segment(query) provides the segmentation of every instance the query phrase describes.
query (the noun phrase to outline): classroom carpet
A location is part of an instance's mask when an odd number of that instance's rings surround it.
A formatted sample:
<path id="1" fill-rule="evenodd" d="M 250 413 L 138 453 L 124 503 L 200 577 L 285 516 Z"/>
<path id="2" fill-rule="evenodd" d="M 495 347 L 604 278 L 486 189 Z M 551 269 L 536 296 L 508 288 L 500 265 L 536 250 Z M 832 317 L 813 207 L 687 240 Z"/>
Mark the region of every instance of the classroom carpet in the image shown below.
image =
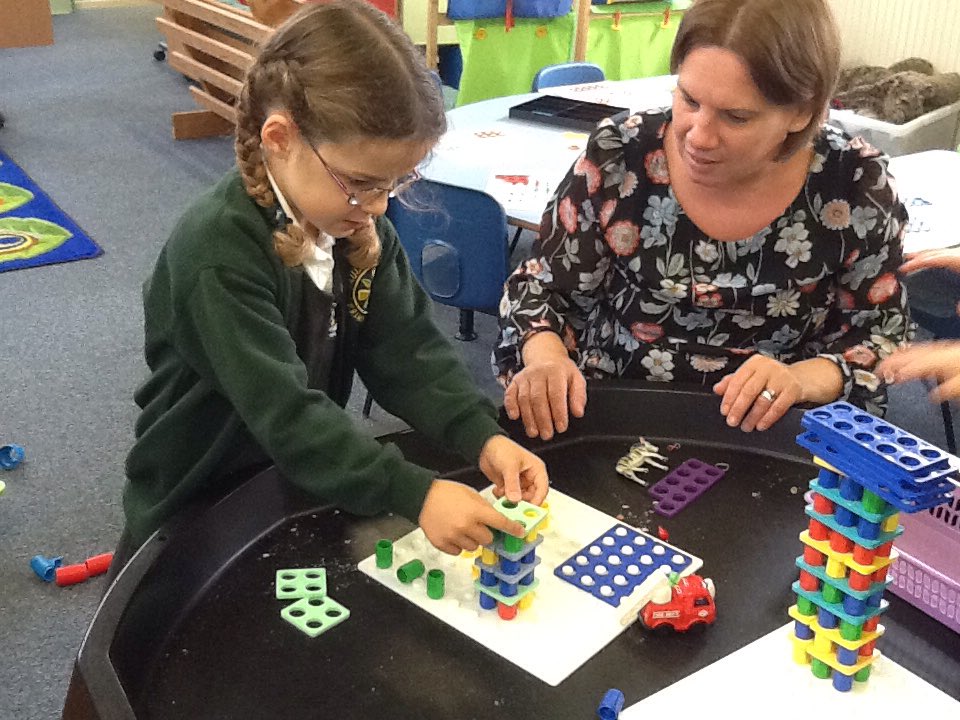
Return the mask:
<path id="1" fill-rule="evenodd" d="M 0 272 L 50 264 L 97 257 L 104 251 L 92 240 L 7 155 L 0 151 Z"/>

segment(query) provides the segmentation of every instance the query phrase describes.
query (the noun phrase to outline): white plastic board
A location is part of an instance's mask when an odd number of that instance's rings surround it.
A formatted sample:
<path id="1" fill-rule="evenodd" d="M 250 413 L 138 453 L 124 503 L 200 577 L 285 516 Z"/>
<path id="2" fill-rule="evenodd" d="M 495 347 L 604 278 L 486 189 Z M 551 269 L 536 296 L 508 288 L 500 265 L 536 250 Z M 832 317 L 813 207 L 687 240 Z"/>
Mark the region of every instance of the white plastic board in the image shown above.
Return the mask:
<path id="1" fill-rule="evenodd" d="M 866 683 L 856 683 L 850 692 L 839 692 L 833 688 L 831 680 L 815 678 L 809 667 L 793 663 L 790 637 L 794 623 L 789 623 L 728 656 L 624 710 L 619 720 L 646 720 L 657 717 L 673 717 L 677 710 L 687 705 L 692 697 L 711 698 L 709 706 L 713 714 L 727 710 L 735 710 L 740 718 L 776 718 L 780 720 L 810 720 L 814 718 L 907 718 L 917 716 L 928 718 L 960 717 L 960 703 L 888 658 L 881 655 L 874 662 L 870 677 Z"/>
<path id="2" fill-rule="evenodd" d="M 550 685 L 556 686 L 625 629 L 621 620 L 643 595 L 660 582 L 653 575 L 615 608 L 554 575 L 556 567 L 621 522 L 554 489 L 548 497 L 550 511 L 549 524 L 536 554 L 542 561 L 535 572 L 539 583 L 532 605 L 509 621 L 502 620 L 495 610 L 481 610 L 471 572 L 472 558 L 446 556 L 431 546 L 419 528 L 394 542 L 394 566 L 388 570 L 377 569 L 373 554 L 358 565 L 361 571 L 438 618 Z M 426 596 L 425 575 L 409 585 L 402 584 L 396 577 L 396 568 L 418 557 L 428 570 L 438 568 L 446 572 L 446 595 L 439 601 Z M 693 556 L 691 563 L 682 574 L 697 572 L 703 561 Z M 689 555 L 686 551 L 656 540 L 660 544 Z M 528 652 L 535 645 L 537 652 Z"/>

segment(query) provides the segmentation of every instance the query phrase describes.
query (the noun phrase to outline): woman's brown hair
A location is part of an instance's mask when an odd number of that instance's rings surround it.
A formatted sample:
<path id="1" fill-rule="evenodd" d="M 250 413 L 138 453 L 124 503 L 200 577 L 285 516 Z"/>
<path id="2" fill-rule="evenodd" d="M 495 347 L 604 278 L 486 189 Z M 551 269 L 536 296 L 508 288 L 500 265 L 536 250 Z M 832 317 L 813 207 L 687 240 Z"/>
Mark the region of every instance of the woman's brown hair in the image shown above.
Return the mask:
<path id="1" fill-rule="evenodd" d="M 262 207 L 271 207 L 277 202 L 267 178 L 261 147 L 260 130 L 269 113 L 280 108 L 288 112 L 306 141 L 315 144 L 367 139 L 434 142 L 447 129 L 439 84 L 425 66 L 422 57 L 398 25 L 369 3 L 352 0 L 336 0 L 305 7 L 280 26 L 266 43 L 248 73 L 238 99 L 235 147 L 238 165 L 248 194 Z M 290 224 L 274 233 L 275 248 L 286 265 L 295 266 L 302 262 L 311 243 L 300 229 Z M 347 256 L 353 267 L 364 268 L 376 266 L 381 248 L 376 233 L 361 232 L 350 238 Z"/>
<path id="2" fill-rule="evenodd" d="M 737 53 L 746 64 L 754 82 L 763 96 L 774 105 L 802 107 L 812 112 L 811 121 L 803 130 L 788 134 L 778 159 L 783 160 L 808 144 L 819 131 L 829 102 L 833 94 L 839 72 L 841 43 L 836 24 L 826 0 L 697 0 L 685 13 L 672 49 L 670 65 L 672 73 L 677 73 L 683 61 L 693 50 L 704 47 L 718 47 Z"/>

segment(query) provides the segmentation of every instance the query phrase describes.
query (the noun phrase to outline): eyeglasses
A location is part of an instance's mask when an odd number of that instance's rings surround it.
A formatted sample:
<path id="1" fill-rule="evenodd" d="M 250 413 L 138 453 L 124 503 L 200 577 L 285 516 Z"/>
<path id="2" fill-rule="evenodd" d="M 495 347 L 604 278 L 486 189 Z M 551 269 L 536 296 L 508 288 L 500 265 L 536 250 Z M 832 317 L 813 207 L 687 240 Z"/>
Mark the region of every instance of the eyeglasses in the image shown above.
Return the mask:
<path id="1" fill-rule="evenodd" d="M 354 190 L 350 190 L 346 183 L 333 171 L 314 147 L 308 143 L 307 144 L 323 165 L 327 172 L 344 194 L 349 205 L 356 207 L 375 201 L 387 194 L 391 199 L 421 178 L 420 173 L 415 169 L 407 175 L 399 179 L 389 188 L 372 187 Z"/>

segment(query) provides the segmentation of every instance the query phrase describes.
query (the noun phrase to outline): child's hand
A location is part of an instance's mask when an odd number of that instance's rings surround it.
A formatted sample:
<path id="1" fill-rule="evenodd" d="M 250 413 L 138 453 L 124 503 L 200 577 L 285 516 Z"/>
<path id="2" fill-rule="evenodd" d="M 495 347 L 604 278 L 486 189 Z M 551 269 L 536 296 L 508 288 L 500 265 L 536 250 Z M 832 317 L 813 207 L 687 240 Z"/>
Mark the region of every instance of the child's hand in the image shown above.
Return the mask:
<path id="1" fill-rule="evenodd" d="M 498 497 L 506 496 L 508 500 L 516 502 L 522 499 L 535 505 L 540 505 L 546 496 L 549 486 L 549 482 L 545 464 L 539 457 L 502 435 L 494 435 L 483 446 L 479 459 L 479 466 L 484 475 L 495 485 L 494 494 Z"/>
<path id="2" fill-rule="evenodd" d="M 905 274 L 931 268 L 944 268 L 960 274 L 960 248 L 944 248 L 946 249 L 930 250 L 910 255 L 905 263 L 900 266 L 900 271 Z"/>
<path id="3" fill-rule="evenodd" d="M 465 485 L 448 480 L 436 479 L 430 487 L 419 517 L 419 524 L 427 538 L 437 549 L 456 556 L 461 550 L 474 550 L 479 546 L 493 542 L 491 527 L 515 536 L 522 537 L 526 532 L 520 523 L 510 520 L 496 509 L 475 490 Z"/>
<path id="4" fill-rule="evenodd" d="M 875 373 L 890 384 L 899 383 L 928 377 L 937 379 L 939 385 L 930 394 L 930 399 L 935 402 L 960 398 L 960 341 L 942 341 L 917 345 L 896 351 L 886 358 L 877 366 Z"/>

